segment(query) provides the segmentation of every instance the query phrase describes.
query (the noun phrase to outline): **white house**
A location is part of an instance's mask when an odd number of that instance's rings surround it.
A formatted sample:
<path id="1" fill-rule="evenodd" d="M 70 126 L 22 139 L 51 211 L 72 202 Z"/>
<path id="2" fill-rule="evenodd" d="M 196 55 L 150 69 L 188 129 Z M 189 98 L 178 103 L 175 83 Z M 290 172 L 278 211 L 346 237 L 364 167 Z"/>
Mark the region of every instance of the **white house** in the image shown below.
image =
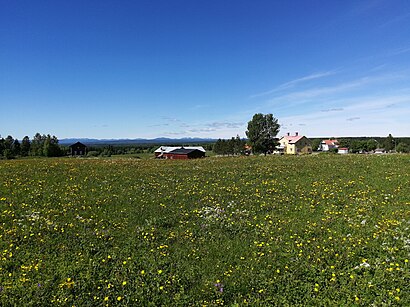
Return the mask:
<path id="1" fill-rule="evenodd" d="M 348 154 L 349 149 L 344 147 L 342 148 L 338 148 L 338 153 L 341 154 Z"/>
<path id="2" fill-rule="evenodd" d="M 336 139 L 330 140 L 331 139 L 327 140 L 322 140 L 318 148 L 318 151 L 321 151 L 326 152 L 334 148 L 338 148 L 339 147 L 339 143 Z"/>

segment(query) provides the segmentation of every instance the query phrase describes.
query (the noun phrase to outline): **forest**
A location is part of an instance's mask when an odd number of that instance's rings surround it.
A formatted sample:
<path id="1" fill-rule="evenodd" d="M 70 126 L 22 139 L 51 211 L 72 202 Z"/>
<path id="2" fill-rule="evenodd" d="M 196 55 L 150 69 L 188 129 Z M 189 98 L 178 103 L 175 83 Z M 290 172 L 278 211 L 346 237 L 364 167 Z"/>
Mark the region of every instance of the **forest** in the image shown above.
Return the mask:
<path id="1" fill-rule="evenodd" d="M 21 141 L 10 135 L 4 138 L 0 136 L 0 159 L 12 159 L 24 157 L 59 157 L 69 155 L 69 146 L 60 144 L 59 139 L 53 135 L 36 133 L 31 139 L 26 135 Z M 386 137 L 346 137 L 338 138 L 339 142 L 339 147 L 348 147 L 350 153 L 364 153 L 371 152 L 378 148 L 382 148 L 389 152 L 410 153 L 410 137 L 403 137 L 395 138 L 390 134 Z M 115 155 L 132 155 L 137 157 L 142 154 L 148 155 L 164 144 L 144 143 L 137 144 L 124 142 L 112 145 L 103 143 L 89 145 L 87 156 L 92 157 L 109 157 Z M 203 146 L 207 151 L 217 155 L 242 155 L 249 154 L 248 139 L 237 136 L 230 139 L 220 139 L 212 141 L 188 143 L 191 146 Z M 325 139 L 335 139 L 332 137 L 325 137 L 321 138 L 310 138 L 313 151 L 316 151 L 321 141 Z M 166 145 L 170 146 L 189 145 L 176 143 Z M 279 139 L 275 139 L 272 144 L 273 149 Z"/>

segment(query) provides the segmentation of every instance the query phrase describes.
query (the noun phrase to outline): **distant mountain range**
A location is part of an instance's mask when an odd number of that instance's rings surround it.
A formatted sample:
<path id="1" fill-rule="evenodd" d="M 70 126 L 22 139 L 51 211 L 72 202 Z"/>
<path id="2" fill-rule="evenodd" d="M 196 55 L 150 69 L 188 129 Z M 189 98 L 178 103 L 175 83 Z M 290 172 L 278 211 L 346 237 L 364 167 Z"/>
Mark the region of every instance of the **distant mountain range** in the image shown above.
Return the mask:
<path id="1" fill-rule="evenodd" d="M 177 139 L 169 138 L 161 137 L 163 138 L 145 139 L 141 138 L 133 139 L 102 139 L 80 138 L 68 138 L 59 140 L 60 145 L 70 145 L 75 143 L 80 142 L 86 145 L 126 145 L 131 144 L 129 145 L 136 144 L 159 144 L 163 145 L 174 144 L 178 144 L 184 145 L 182 144 L 203 143 L 209 143 L 216 142 L 216 139 L 206 138 L 183 138 Z"/>

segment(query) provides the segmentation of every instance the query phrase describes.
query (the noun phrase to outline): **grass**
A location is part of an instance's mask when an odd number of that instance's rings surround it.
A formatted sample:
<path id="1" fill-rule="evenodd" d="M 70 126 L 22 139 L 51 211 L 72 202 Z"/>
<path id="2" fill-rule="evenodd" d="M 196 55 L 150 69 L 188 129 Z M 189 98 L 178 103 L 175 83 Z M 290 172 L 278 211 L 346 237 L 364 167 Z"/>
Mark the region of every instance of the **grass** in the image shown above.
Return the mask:
<path id="1" fill-rule="evenodd" d="M 146 152 L 142 152 L 144 153 L 127 154 L 117 155 L 113 155 L 110 157 L 117 159 L 128 159 L 133 158 L 146 160 L 149 159 L 155 159 L 154 153 Z M 206 153 L 206 157 L 212 157 L 216 155 L 211 151 L 207 151 Z"/>
<path id="2" fill-rule="evenodd" d="M 128 158 L 142 159 L 146 160 L 147 159 L 154 159 L 154 153 L 144 152 L 143 153 L 127 154 L 116 155 L 112 155 L 111 157 L 117 159 L 130 159 Z"/>
<path id="3" fill-rule="evenodd" d="M 410 305 L 409 285 L 410 159 L 405 155 L 363 156 L 314 155 L 295 157 L 257 157 L 213 158 L 185 161 L 130 159 L 43 159 L 0 161 L 0 306 L 42 305 L 85 306 L 139 305 L 144 306 L 173 305 L 208 305 L 249 306 L 262 305 L 322 306 L 335 305 Z"/>

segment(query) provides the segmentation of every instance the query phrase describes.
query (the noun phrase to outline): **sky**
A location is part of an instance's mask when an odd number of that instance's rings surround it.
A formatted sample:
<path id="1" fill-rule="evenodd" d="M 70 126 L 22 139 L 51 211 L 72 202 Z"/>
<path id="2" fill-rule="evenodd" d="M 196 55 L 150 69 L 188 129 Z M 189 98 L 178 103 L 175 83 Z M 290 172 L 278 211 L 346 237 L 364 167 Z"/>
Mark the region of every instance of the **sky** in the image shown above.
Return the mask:
<path id="1" fill-rule="evenodd" d="M 278 136 L 297 133 L 310 137 L 375 136 L 410 136 L 410 0 L 388 0 L 339 1 L 311 0 L 276 1 L 264 0 L 156 0 L 120 1 L 0 0 L 0 135 L 5 138 L 8 134 L 20 139 L 27 135 L 31 137 L 37 132 L 55 135 L 59 138 L 182 138 L 187 137 L 218 138 L 245 137 L 246 125 L 255 113 L 273 114 L 282 126 Z"/>

